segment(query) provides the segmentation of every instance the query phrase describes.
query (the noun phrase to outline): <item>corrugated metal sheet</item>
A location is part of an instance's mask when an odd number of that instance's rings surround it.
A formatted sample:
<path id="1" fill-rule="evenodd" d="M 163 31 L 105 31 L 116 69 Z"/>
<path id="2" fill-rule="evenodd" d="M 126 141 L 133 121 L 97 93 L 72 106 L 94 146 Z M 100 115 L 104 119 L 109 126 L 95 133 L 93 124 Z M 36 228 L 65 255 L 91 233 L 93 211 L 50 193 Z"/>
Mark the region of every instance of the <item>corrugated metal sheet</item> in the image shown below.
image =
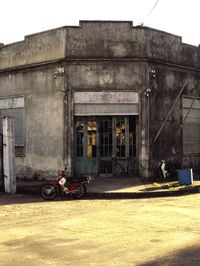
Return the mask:
<path id="1" fill-rule="evenodd" d="M 183 129 L 183 148 L 184 154 L 196 154 L 200 153 L 200 99 L 191 98 L 183 97 L 183 103 L 182 101 L 183 111 L 183 122 L 184 120 Z"/>
<path id="2" fill-rule="evenodd" d="M 190 108 L 191 104 L 192 105 L 192 109 L 200 109 L 200 100 L 199 98 L 195 98 L 183 97 L 182 103 L 182 107 L 185 108 Z"/>

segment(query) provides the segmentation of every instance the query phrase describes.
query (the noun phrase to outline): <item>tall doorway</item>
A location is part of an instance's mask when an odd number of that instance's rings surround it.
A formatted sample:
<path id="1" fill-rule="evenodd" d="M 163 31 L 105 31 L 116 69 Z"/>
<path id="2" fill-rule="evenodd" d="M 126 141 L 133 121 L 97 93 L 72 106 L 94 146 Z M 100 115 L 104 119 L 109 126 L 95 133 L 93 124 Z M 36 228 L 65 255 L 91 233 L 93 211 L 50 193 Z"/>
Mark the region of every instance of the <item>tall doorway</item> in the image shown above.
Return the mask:
<path id="1" fill-rule="evenodd" d="M 97 175 L 102 174 L 112 174 L 113 169 L 112 160 L 112 155 L 117 155 L 121 160 L 126 161 L 130 157 L 138 157 L 138 116 L 83 116 L 81 117 L 75 117 L 75 146 L 74 171 L 76 175 L 83 174 L 93 174 Z"/>

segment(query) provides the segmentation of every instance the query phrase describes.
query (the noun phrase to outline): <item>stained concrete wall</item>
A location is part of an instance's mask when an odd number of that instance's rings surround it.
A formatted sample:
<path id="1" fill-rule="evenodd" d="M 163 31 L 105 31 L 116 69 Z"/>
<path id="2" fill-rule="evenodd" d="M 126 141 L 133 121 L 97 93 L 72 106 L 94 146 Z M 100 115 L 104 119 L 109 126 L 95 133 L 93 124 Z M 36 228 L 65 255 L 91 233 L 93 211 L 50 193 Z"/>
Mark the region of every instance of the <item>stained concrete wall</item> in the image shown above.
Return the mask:
<path id="1" fill-rule="evenodd" d="M 0 89 L 1 99 L 19 96 L 23 96 L 25 101 L 25 141 L 25 152 L 24 157 L 17 157 L 17 175 L 30 177 L 36 174 L 46 175 L 50 172 L 52 176 L 52 173 L 63 166 L 63 114 L 64 94 L 62 90 L 64 82 L 63 76 L 54 79 L 54 73 L 57 68 L 56 67 L 43 68 L 37 69 L 37 71 L 29 69 L 29 71 L 22 71 L 15 73 L 4 75 L 0 75 Z"/>
<path id="2" fill-rule="evenodd" d="M 173 63 L 195 67 L 199 67 L 200 63 L 200 48 L 192 45 L 182 43 L 182 38 L 178 36 L 169 33 L 146 27 L 133 27 L 131 22 L 103 22 L 95 21 L 97 22 L 81 21 L 79 27 L 66 27 L 67 32 L 66 35 L 66 53 L 65 51 L 66 58 L 103 58 L 113 58 L 118 59 L 122 58 L 147 59 L 160 60 L 163 62 Z"/>
<path id="3" fill-rule="evenodd" d="M 165 62 L 181 63 L 182 51 L 181 37 L 164 32 L 146 28 L 145 34 L 146 32 L 147 52 L 147 56 L 148 58 L 152 58 L 157 60 L 161 60 Z"/>
<path id="4" fill-rule="evenodd" d="M 171 144 L 169 140 L 173 137 L 176 128 L 175 121 L 180 121 L 181 113 L 181 101 L 178 102 L 170 119 L 175 122 L 167 125 L 160 136 L 156 145 L 152 145 L 154 137 L 179 90 L 185 79 L 191 79 L 184 93 L 189 95 L 193 93 L 193 82 L 198 89 L 199 87 L 200 48 L 182 43 L 181 37 L 157 30 L 144 27 L 133 27 L 131 22 L 114 22 L 82 21 L 78 27 L 64 27 L 32 35 L 26 36 L 24 41 L 0 47 L 0 98 L 6 98 L 20 96 L 25 96 L 25 131 L 26 138 L 25 157 L 17 158 L 19 175 L 36 172 L 42 175 L 60 168 L 66 160 L 70 166 L 73 159 L 73 91 L 116 91 L 140 91 L 140 134 L 139 138 L 140 154 L 148 164 L 150 148 L 150 157 L 153 162 L 165 156 L 171 157 Z M 156 80 L 157 86 L 155 90 L 148 75 L 152 66 L 156 69 Z M 177 157 L 182 159 L 182 139 L 178 138 L 175 147 Z M 61 73 L 55 78 L 54 74 L 58 73 L 59 65 L 64 66 L 65 73 Z M 146 96 L 145 91 L 151 87 L 150 97 Z"/>
<path id="5" fill-rule="evenodd" d="M 125 94 L 127 90 L 128 91 L 132 91 L 139 92 L 140 125 L 142 129 L 142 134 L 139 135 L 138 143 L 139 149 L 139 157 L 143 164 L 147 166 L 148 158 L 148 142 L 146 141 L 148 137 L 148 122 L 146 112 L 146 101 L 145 96 L 146 81 L 147 65 L 146 63 L 128 62 L 114 62 L 86 62 L 84 63 L 74 64 L 66 66 L 68 75 L 67 82 L 68 88 L 71 88 L 66 100 L 67 106 L 71 111 L 72 119 L 69 120 L 69 113 L 67 113 L 66 120 L 68 122 L 66 134 L 67 134 L 66 138 L 68 141 L 68 147 L 74 142 L 73 137 L 74 134 L 73 129 L 73 115 L 74 111 L 73 98 L 73 91 L 124 91 Z M 69 148 L 66 153 L 68 158 L 70 158 L 70 162 L 68 162 L 68 166 L 72 162 L 73 164 L 73 146 L 70 150 Z"/>
<path id="6" fill-rule="evenodd" d="M 194 67 L 199 67 L 200 63 L 200 47 L 195 46 L 183 43 L 182 42 L 182 37 L 178 36 L 165 32 L 149 28 L 145 28 L 145 34 L 146 38 L 145 38 L 147 45 L 147 58 L 156 59 L 154 60 L 159 60 L 164 63 L 164 62 L 171 63 L 188 66 Z"/>
<path id="7" fill-rule="evenodd" d="M 85 21 L 80 23 L 80 27 L 72 28 L 67 28 L 66 43 L 66 58 L 114 58 L 143 57 L 145 53 L 145 33 L 142 29 L 132 28 L 132 22 L 89 22 Z"/>
<path id="8" fill-rule="evenodd" d="M 160 60 L 163 62 L 168 62 L 195 67 L 199 67 L 200 63 L 200 48 L 198 47 L 182 43 L 181 37 L 169 33 L 146 27 L 138 26 L 133 28 L 132 22 L 90 21 L 82 21 L 78 27 L 64 27 L 26 36 L 24 41 L 6 45 L 1 44 L 0 49 L 0 70 L 3 69 L 47 62 L 66 58 L 71 59 L 90 59 L 95 58 L 104 59 L 108 58 L 117 59 L 147 59 Z"/>
<path id="9" fill-rule="evenodd" d="M 68 71 L 68 80 L 69 84 L 73 90 L 79 89 L 84 90 L 102 90 L 100 89 L 107 90 L 137 90 L 135 91 L 141 90 L 145 88 L 145 76 L 146 74 L 145 63 L 123 63 L 103 62 L 105 63 L 99 62 L 101 63 L 91 63 L 79 64 L 69 66 Z"/>
<path id="10" fill-rule="evenodd" d="M 183 121 L 182 112 L 182 96 L 199 97 L 200 79 L 200 73 L 188 70 L 184 70 L 176 67 L 160 66 L 154 64 L 149 66 L 149 70 L 154 69 L 156 77 L 153 82 L 150 82 L 151 92 L 149 96 L 150 106 L 150 154 L 152 166 L 161 159 L 177 161 L 185 167 L 187 166 L 196 168 L 200 161 L 200 155 L 195 154 L 193 155 L 187 156 L 183 154 L 182 129 L 181 125 Z M 157 139 L 155 140 L 157 134 L 163 123 L 165 124 Z M 178 99 L 178 96 L 183 86 L 183 85 L 186 81 L 186 86 Z M 164 122 L 171 109 L 171 113 L 165 123 Z M 200 146 L 200 143 L 196 144 Z M 174 104 L 174 108 L 172 108 Z"/>
<path id="11" fill-rule="evenodd" d="M 59 59 L 64 58 L 65 50 L 65 35 L 66 33 L 65 28 L 60 28 L 58 29 L 52 30 L 32 35 L 26 36 L 24 41 L 18 42 L 3 46 L 0 46 L 0 70 L 3 69 L 16 67 L 28 65 L 37 64 L 43 62 L 55 60 Z"/>
<path id="12" fill-rule="evenodd" d="M 28 177 L 53 175 L 57 174 L 57 170 L 63 167 L 64 140 L 63 133 L 64 124 L 63 123 L 64 116 L 63 112 L 64 108 L 64 95 L 63 91 L 64 85 L 64 79 L 63 75 L 59 76 L 55 78 L 55 73 L 58 73 L 59 60 L 64 58 L 65 54 L 65 36 L 66 32 L 65 27 L 48 31 L 32 35 L 26 36 L 24 41 L 2 46 L 0 49 L 0 98 L 2 99 L 23 96 L 25 101 L 25 123 L 24 127 L 25 133 L 25 138 L 24 157 L 16 157 L 17 175 L 21 177 L 26 176 Z M 51 65 L 47 64 L 51 61 Z M 58 63 L 52 64 L 56 61 Z"/>

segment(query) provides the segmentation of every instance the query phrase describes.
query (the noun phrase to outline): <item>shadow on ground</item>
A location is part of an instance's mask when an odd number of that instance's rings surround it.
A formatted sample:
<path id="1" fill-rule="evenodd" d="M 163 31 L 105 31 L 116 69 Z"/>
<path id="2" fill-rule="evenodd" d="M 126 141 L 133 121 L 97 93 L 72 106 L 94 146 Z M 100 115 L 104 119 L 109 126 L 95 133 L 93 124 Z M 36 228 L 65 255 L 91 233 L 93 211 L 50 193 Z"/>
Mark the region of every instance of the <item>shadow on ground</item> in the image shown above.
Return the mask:
<path id="1" fill-rule="evenodd" d="M 195 246 L 194 246 L 183 249 L 170 253 L 163 257 L 140 265 L 141 266 L 176 266 L 180 265 L 183 266 L 196 265 L 200 265 L 200 244 Z"/>
<path id="2" fill-rule="evenodd" d="M 28 195 L 18 194 L 12 195 L 4 193 L 0 193 L 0 206 L 3 205 L 21 204 L 34 203 L 40 202 L 44 202 L 44 200 L 40 197 L 37 195 Z"/>

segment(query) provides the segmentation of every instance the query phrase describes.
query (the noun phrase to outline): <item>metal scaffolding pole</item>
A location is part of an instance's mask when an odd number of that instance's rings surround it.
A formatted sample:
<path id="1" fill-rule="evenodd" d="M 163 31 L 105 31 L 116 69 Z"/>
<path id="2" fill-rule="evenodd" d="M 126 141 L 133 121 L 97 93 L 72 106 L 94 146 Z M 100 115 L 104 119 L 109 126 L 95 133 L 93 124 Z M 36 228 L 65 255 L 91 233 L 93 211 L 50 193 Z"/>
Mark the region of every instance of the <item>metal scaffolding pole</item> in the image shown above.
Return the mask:
<path id="1" fill-rule="evenodd" d="M 165 124 L 173 110 L 177 103 L 187 83 L 187 81 L 185 81 L 182 87 L 181 88 L 181 89 L 171 108 L 168 113 L 160 128 L 157 133 L 154 139 L 154 142 L 156 142 L 156 141 L 163 129 L 165 125 Z"/>

